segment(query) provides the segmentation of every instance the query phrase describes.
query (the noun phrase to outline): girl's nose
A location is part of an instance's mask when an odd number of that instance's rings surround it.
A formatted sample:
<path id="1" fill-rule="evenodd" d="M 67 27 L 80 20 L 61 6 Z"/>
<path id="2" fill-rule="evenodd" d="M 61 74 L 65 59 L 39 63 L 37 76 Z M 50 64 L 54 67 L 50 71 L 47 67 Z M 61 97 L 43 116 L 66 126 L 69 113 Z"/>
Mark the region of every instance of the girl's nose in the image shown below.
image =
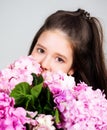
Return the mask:
<path id="1" fill-rule="evenodd" d="M 46 71 L 46 70 L 50 71 L 50 69 L 51 59 L 48 57 L 46 57 L 43 59 L 42 60 L 40 63 L 40 64 L 42 68 L 42 69 Z"/>

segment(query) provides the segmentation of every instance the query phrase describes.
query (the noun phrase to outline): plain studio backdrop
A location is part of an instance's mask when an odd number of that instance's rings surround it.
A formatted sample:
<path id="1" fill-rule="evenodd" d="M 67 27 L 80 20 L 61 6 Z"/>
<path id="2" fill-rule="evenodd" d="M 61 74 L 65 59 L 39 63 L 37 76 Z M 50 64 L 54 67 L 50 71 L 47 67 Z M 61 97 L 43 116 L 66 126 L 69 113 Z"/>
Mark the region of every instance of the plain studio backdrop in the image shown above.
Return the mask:
<path id="1" fill-rule="evenodd" d="M 43 23 L 45 19 L 49 15 L 57 10 L 69 10 L 73 11 L 79 9 L 77 8 L 82 8 L 90 12 L 90 15 L 93 16 L 97 17 L 101 22 L 103 27 L 104 35 L 104 50 L 106 58 L 107 58 L 107 0 L 59 0 L 0 0 L 0 69 L 4 68 L 15 60 L 22 56 L 26 56 L 28 53 L 28 51 L 34 36 L 37 31 L 41 26 Z"/>

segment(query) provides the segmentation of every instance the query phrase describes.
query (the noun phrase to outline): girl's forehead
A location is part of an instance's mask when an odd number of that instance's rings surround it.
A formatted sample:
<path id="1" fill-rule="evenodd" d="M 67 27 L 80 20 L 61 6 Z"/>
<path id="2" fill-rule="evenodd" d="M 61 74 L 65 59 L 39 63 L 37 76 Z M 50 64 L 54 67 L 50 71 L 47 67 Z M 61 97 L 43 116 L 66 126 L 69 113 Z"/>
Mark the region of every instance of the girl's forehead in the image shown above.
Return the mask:
<path id="1" fill-rule="evenodd" d="M 53 52 L 54 51 L 59 53 L 63 53 L 65 55 L 71 54 L 70 55 L 72 54 L 72 49 L 70 41 L 67 37 L 66 34 L 59 30 L 52 30 L 50 31 L 46 31 L 42 33 L 37 42 L 37 44 L 41 45 L 47 49 L 52 51 Z"/>

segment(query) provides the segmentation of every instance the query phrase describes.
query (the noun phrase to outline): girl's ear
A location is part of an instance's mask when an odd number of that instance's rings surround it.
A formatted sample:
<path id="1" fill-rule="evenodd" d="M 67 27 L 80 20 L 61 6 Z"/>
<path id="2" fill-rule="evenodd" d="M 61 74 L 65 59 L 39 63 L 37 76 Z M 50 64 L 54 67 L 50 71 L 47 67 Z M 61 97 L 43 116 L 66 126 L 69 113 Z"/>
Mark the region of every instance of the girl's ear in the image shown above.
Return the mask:
<path id="1" fill-rule="evenodd" d="M 72 69 L 70 69 L 67 74 L 69 75 L 73 75 L 74 74 L 74 70 Z"/>

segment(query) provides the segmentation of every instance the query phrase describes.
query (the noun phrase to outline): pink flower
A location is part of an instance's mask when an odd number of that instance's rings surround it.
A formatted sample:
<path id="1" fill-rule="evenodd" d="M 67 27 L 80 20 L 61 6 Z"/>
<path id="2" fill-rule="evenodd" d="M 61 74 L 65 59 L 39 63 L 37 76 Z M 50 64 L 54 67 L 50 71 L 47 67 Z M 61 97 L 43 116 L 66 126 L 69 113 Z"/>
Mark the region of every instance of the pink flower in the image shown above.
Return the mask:
<path id="1" fill-rule="evenodd" d="M 10 92 L 15 86 L 17 84 L 21 82 L 27 82 L 31 85 L 33 79 L 31 74 L 33 73 L 40 74 L 42 70 L 41 71 L 40 64 L 38 64 L 32 56 L 24 56 L 26 57 L 22 57 L 14 62 L 14 63 L 11 64 L 6 68 L 0 71 L 0 89 L 6 90 Z"/>
<path id="2" fill-rule="evenodd" d="M 29 126 L 30 130 L 55 130 L 55 119 L 57 116 L 58 124 L 56 124 L 57 128 L 61 128 L 65 130 L 107 130 L 107 101 L 104 94 L 99 89 L 95 90 L 93 90 L 91 86 L 89 86 L 83 82 L 81 82 L 76 85 L 75 80 L 72 76 L 68 76 L 64 73 L 60 72 L 55 73 L 51 72 L 42 73 L 42 68 L 41 70 L 40 64 L 38 64 L 32 56 L 24 56 L 26 57 L 22 57 L 11 64 L 6 68 L 0 71 L 0 130 L 26 130 L 25 123 L 29 124 Z M 20 107 L 15 108 L 15 99 L 9 96 L 10 92 L 16 87 L 14 86 L 21 82 L 27 82 L 29 87 L 31 87 L 32 88 L 25 87 L 24 94 L 24 99 L 22 95 L 24 103 L 26 99 L 26 101 L 25 107 L 27 108 L 26 106 L 30 106 L 30 110 L 33 108 L 33 111 L 28 111 L 29 107 L 26 111 L 24 108 Z M 37 76 L 42 74 L 44 78 L 45 82 L 41 80 L 42 83 L 39 84 L 39 89 L 37 89 L 35 84 L 33 89 L 31 86 L 33 85 L 32 82 L 33 80 L 32 73 L 35 73 L 36 75 Z M 19 94 L 18 97 L 22 93 L 22 89 L 20 89 L 20 94 L 17 88 L 15 91 L 18 92 L 13 94 L 17 99 L 17 93 Z M 44 115 L 48 112 L 44 109 L 52 111 L 53 112 L 49 115 Z M 46 106 L 42 106 L 41 104 L 42 104 L 44 100 L 45 100 Z M 49 87 L 49 90 L 47 89 L 42 88 L 42 84 L 43 85 L 45 85 L 43 87 Z M 58 110 L 54 116 L 55 109 Z M 47 100 L 44 98 L 44 94 L 46 95 Z M 35 94 L 37 90 L 37 100 Z M 53 99 L 55 101 L 49 102 Z M 25 116 L 29 115 L 29 118 Z M 43 110 L 43 113 L 39 113 L 42 111 Z M 40 104 L 41 99 L 42 103 Z M 36 79 L 34 82 L 36 83 Z M 45 92 L 47 92 L 47 96 L 46 94 Z M 48 107 L 48 105 L 50 106 L 52 107 Z M 59 110 L 59 114 L 58 116 L 58 112 Z M 53 107 L 52 109 L 50 108 Z"/>
<path id="3" fill-rule="evenodd" d="M 0 129 L 3 130 L 10 130 L 8 129 L 15 130 L 20 130 L 18 129 L 23 130 L 25 130 L 25 128 L 24 124 L 27 123 L 28 120 L 26 116 L 26 111 L 22 108 L 14 108 L 14 105 L 15 103 L 13 98 L 9 97 L 9 95 L 5 94 L 7 93 L 1 92 L 0 95 Z"/>
<path id="4" fill-rule="evenodd" d="M 106 130 L 107 128 L 107 100 L 105 99 L 105 95 L 103 95 L 101 91 L 99 89 L 97 90 L 92 90 L 92 87 L 87 86 L 85 83 L 79 83 L 81 84 L 76 84 L 78 85 L 74 87 L 74 90 L 68 91 L 63 92 L 58 95 L 56 95 L 54 100 L 57 105 L 56 106 L 59 110 L 61 113 L 61 121 L 62 128 L 66 129 L 67 130 L 71 129 L 74 130 L 80 130 L 81 127 L 81 130 L 91 130 L 89 129 L 96 130 Z"/>
<path id="5" fill-rule="evenodd" d="M 61 72 L 54 73 L 52 72 L 46 72 L 48 73 L 44 73 L 43 76 L 45 80 L 45 84 L 47 84 L 50 90 L 53 94 L 57 94 L 61 92 L 61 91 L 65 91 L 69 89 L 71 90 L 75 85 L 75 82 L 74 77 L 70 76 L 67 76 L 65 73 Z"/>

